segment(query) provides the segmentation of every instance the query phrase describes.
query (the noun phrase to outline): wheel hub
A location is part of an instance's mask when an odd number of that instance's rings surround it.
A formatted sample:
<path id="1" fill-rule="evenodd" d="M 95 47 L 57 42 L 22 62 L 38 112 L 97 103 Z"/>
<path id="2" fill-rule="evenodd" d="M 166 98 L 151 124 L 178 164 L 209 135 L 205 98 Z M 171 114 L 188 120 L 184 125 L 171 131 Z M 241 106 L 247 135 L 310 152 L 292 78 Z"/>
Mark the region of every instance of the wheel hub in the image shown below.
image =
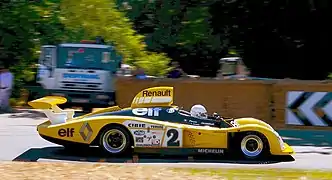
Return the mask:
<path id="1" fill-rule="evenodd" d="M 123 132 L 117 129 L 112 129 L 108 131 L 104 134 L 104 135 L 102 139 L 102 143 L 104 147 L 108 152 L 113 153 L 118 153 L 122 151 L 125 147 L 127 142 L 126 139 L 126 137 Z"/>
<path id="2" fill-rule="evenodd" d="M 260 155 L 262 153 L 263 149 L 263 144 L 262 139 L 255 135 L 249 135 L 245 137 L 244 137 L 242 141 L 241 142 L 241 149 L 244 154 L 248 157 L 256 157 Z"/>

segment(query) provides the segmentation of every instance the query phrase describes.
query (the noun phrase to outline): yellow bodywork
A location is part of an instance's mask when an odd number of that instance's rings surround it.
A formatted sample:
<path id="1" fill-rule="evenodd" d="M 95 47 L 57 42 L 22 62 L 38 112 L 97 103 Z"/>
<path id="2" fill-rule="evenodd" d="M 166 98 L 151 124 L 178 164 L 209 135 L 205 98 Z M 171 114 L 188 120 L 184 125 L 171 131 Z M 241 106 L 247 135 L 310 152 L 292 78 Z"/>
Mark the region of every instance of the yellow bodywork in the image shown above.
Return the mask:
<path id="1" fill-rule="evenodd" d="M 206 126 L 198 126 L 161 121 L 131 116 L 102 115 L 102 113 L 122 110 L 117 106 L 106 108 L 75 118 L 67 118 L 65 123 L 55 124 L 51 124 L 50 120 L 38 125 L 37 129 L 40 135 L 70 142 L 89 144 L 98 141 L 98 136 L 103 128 L 111 124 L 117 124 L 122 126 L 127 129 L 131 134 L 133 139 L 137 138 L 135 133 L 142 131 L 156 135 L 159 139 L 155 141 L 156 145 L 152 146 L 147 146 L 144 148 L 228 148 L 229 143 L 228 141 L 230 133 L 236 133 L 249 131 L 253 131 L 261 133 L 267 138 L 269 145 L 271 154 L 276 155 L 289 155 L 294 153 L 293 149 L 288 144 L 284 143 L 279 135 L 271 126 L 264 122 L 253 118 L 248 118 L 234 119 L 240 126 L 227 128 L 222 128 Z M 153 107 L 172 107 L 173 99 L 173 87 L 159 87 L 155 88 L 146 89 L 137 94 L 132 103 L 130 108 Z M 54 106 L 65 102 L 64 98 L 49 96 L 29 102 L 29 105 L 37 109 L 47 110 L 52 109 L 59 113 L 59 108 Z M 134 141 L 134 147 L 141 147 Z M 153 96 L 144 97 L 143 93 Z M 176 131 L 177 137 L 171 133 Z M 160 94 L 163 98 L 158 98 Z"/>

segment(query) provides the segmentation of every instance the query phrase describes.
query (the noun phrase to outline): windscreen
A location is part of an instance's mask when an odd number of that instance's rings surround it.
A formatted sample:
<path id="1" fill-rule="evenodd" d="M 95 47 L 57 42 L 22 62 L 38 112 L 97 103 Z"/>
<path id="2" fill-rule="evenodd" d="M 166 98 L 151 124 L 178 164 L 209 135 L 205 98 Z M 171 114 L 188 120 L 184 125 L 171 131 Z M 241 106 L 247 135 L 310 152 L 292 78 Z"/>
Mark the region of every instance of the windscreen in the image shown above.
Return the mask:
<path id="1" fill-rule="evenodd" d="M 227 76 L 228 75 L 235 75 L 236 73 L 237 62 L 235 61 L 224 61 L 221 65 L 221 70 L 222 74 Z"/>
<path id="2" fill-rule="evenodd" d="M 117 68 L 114 62 L 114 61 L 115 60 L 111 61 L 111 53 L 110 48 L 102 48 L 80 47 L 62 47 L 60 46 L 58 50 L 58 56 L 57 67 L 60 68 L 66 68 L 85 69 L 106 70 L 113 70 Z"/>

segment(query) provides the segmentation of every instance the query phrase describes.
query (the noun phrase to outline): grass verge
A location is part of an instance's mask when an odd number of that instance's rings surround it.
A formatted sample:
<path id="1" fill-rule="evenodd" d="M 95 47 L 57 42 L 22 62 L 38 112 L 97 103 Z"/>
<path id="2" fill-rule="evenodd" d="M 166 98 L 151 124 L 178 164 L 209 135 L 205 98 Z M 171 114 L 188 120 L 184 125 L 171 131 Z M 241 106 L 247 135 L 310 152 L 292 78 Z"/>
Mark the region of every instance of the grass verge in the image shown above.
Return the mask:
<path id="1" fill-rule="evenodd" d="M 33 179 L 41 179 L 46 180 L 50 179 L 55 180 L 71 179 L 88 180 L 123 180 L 127 179 L 140 180 L 155 180 L 159 179 L 166 180 L 184 180 L 188 179 L 203 180 L 236 180 L 253 180 L 257 179 L 262 180 L 271 180 L 276 179 L 280 180 L 297 179 L 301 180 L 322 179 L 332 179 L 332 172 L 316 171 L 287 170 L 277 169 L 228 169 L 230 168 L 206 169 L 180 168 L 170 168 L 159 166 L 146 166 L 135 164 L 112 165 L 103 163 L 75 163 L 53 162 L 0 162 L 0 175 L 2 179 L 10 180 Z"/>
<path id="2" fill-rule="evenodd" d="M 308 180 L 315 179 L 320 180 L 324 179 L 329 180 L 327 179 L 332 179 L 332 171 L 305 170 L 289 169 L 261 169 L 263 168 L 255 169 L 248 169 L 250 168 L 242 169 L 233 169 L 228 168 L 224 169 L 183 169 L 179 168 L 177 169 L 173 169 L 177 172 L 188 172 L 193 175 L 204 175 L 212 177 L 219 177 L 222 179 L 231 179 L 256 180 L 254 179 L 261 180 L 270 180 L 274 179 L 281 180 Z"/>

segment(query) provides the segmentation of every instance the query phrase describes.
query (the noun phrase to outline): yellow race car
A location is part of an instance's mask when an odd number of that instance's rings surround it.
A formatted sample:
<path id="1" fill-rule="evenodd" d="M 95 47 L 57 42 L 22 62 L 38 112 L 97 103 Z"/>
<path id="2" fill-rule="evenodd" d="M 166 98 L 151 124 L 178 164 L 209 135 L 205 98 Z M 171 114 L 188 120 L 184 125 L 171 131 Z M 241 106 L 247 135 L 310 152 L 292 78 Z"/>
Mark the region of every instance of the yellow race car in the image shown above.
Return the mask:
<path id="1" fill-rule="evenodd" d="M 152 88 L 144 89 L 135 96 L 130 107 L 121 109 L 120 107 L 115 106 L 99 110 L 91 113 L 76 117 L 74 110 L 63 110 L 56 105 L 66 103 L 66 98 L 55 96 L 48 96 L 27 103 L 34 108 L 42 110 L 49 119 L 45 122 L 37 126 L 37 130 L 41 137 L 51 142 L 67 147 L 98 146 L 107 153 L 113 155 L 117 155 L 136 152 L 139 153 L 152 153 L 178 155 L 187 155 L 210 154 L 221 155 L 227 153 L 244 157 L 250 159 L 256 159 L 270 155 L 290 155 L 294 153 L 293 149 L 283 141 L 279 134 L 268 124 L 263 121 L 252 118 L 225 119 L 216 114 L 210 117 L 202 112 L 196 111 L 195 115 L 193 110 L 203 110 L 196 107 L 189 112 L 183 110 L 177 106 L 173 105 L 173 87 L 154 87 Z"/>

